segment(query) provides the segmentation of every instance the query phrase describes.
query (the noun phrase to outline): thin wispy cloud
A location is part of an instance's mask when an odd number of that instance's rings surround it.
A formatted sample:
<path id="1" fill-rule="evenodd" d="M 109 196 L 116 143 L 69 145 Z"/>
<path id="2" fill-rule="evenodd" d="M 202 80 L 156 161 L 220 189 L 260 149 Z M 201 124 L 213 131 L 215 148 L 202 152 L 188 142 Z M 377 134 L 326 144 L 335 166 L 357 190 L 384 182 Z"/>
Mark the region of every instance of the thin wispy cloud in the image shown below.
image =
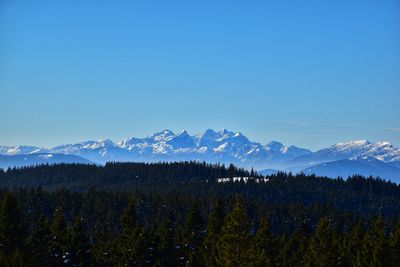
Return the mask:
<path id="1" fill-rule="evenodd" d="M 400 131 L 400 127 L 372 127 L 368 125 L 359 124 L 353 123 L 324 123 L 306 122 L 300 121 L 280 120 L 274 120 L 275 123 L 281 123 L 296 126 L 307 128 L 307 127 L 311 128 L 318 127 L 318 128 L 325 127 L 341 127 L 346 128 L 350 127 L 359 128 L 364 128 L 370 130 L 376 130 L 397 131 L 395 132 Z"/>
<path id="2" fill-rule="evenodd" d="M 400 132 L 400 128 L 384 128 L 387 130 L 396 132 Z"/>

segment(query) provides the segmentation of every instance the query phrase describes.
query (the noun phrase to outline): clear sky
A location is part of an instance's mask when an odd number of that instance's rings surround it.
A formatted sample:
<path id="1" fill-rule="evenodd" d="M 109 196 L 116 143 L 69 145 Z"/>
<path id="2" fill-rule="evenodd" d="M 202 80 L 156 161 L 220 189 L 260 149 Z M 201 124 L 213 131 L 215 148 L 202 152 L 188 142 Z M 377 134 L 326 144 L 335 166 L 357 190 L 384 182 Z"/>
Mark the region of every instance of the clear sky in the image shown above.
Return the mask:
<path id="1" fill-rule="evenodd" d="M 351 139 L 386 140 L 400 146 L 400 4 L 399 0 L 295 1 L 40 1 L 21 1 L 1 0 L 0 6 L 0 144 L 7 145 L 27 144 L 49 146 L 86 140 L 110 138 L 115 141 L 131 136 L 142 137 L 165 128 L 177 131 L 185 129 L 194 134 L 208 128 L 219 129 L 226 128 L 243 133 L 253 140 L 264 143 L 274 140 L 315 149 Z"/>

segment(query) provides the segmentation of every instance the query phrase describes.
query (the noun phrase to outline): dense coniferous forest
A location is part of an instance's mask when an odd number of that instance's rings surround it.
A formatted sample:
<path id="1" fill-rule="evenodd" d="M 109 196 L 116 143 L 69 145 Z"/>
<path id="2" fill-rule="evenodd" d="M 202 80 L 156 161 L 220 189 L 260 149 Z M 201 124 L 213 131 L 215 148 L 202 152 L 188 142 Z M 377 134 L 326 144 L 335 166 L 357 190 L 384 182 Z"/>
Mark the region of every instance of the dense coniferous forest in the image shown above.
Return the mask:
<path id="1" fill-rule="evenodd" d="M 109 163 L 104 166 L 69 164 L 47 165 L 0 171 L 0 266 L 400 266 L 400 189 L 398 185 L 380 179 L 355 176 L 345 179 L 331 179 L 300 174 L 296 175 L 281 173 L 264 177 L 255 172 L 228 166 L 191 162 L 175 163 Z M 246 181 L 219 183 L 217 179 L 225 177 L 251 177 Z"/>

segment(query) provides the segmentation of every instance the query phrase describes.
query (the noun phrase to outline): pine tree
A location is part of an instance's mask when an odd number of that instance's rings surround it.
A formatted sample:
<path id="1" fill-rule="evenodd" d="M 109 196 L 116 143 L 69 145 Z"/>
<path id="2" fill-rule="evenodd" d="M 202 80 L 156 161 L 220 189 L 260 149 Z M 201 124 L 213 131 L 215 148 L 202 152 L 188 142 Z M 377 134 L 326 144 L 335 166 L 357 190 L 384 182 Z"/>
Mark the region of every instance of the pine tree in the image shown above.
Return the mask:
<path id="1" fill-rule="evenodd" d="M 116 251 L 115 245 L 116 247 L 115 241 L 109 232 L 105 229 L 101 229 L 97 234 L 98 240 L 95 250 L 96 260 L 100 266 L 114 266 L 114 262 L 116 254 L 115 249 Z"/>
<path id="2" fill-rule="evenodd" d="M 137 217 L 135 205 L 131 201 L 126 209 L 125 209 L 121 218 L 122 230 L 122 235 L 120 240 L 117 245 L 118 253 L 120 255 L 119 262 L 120 265 L 129 266 L 144 266 L 148 260 L 148 255 L 149 239 L 147 234 L 139 223 Z"/>
<path id="3" fill-rule="evenodd" d="M 211 212 L 209 218 L 209 222 L 207 228 L 207 234 L 205 238 L 204 245 L 206 257 L 206 262 L 207 266 L 213 266 L 211 267 L 217 266 L 217 243 L 220 236 L 224 218 L 223 209 L 221 201 L 218 197 L 215 201 L 213 210 Z"/>
<path id="4" fill-rule="evenodd" d="M 365 233 L 362 220 L 353 227 L 350 233 L 346 236 L 341 244 L 341 249 L 340 247 L 341 254 L 341 258 L 343 262 L 343 265 L 348 266 L 353 266 L 362 267 L 363 265 L 361 251 L 361 245 L 363 242 Z"/>
<path id="5" fill-rule="evenodd" d="M 304 257 L 306 253 L 308 247 L 309 237 L 310 232 L 311 232 L 309 224 L 307 222 L 303 222 L 299 229 L 295 231 L 290 239 L 283 247 L 279 254 L 279 265 L 287 267 L 298 266 L 304 266 L 305 264 Z"/>
<path id="6" fill-rule="evenodd" d="M 339 251 L 338 250 L 338 241 L 329 219 L 325 218 L 322 218 L 319 223 L 314 233 L 311 238 L 308 249 L 306 257 L 306 261 L 307 265 L 312 266 L 338 266 Z"/>
<path id="7" fill-rule="evenodd" d="M 51 247 L 52 235 L 50 229 L 50 225 L 47 218 L 42 214 L 38 220 L 37 226 L 33 230 L 28 240 L 28 246 L 29 260 L 30 266 L 39 266 L 37 267 L 46 266 L 51 266 Z"/>
<path id="8" fill-rule="evenodd" d="M 139 224 L 136 212 L 135 204 L 131 201 L 130 200 L 127 207 L 124 211 L 121 218 L 122 231 L 122 235 L 128 236 L 134 232 L 136 228 Z"/>
<path id="9" fill-rule="evenodd" d="M 64 255 L 67 238 L 67 225 L 64 219 L 63 211 L 61 207 L 57 207 L 54 214 L 53 221 L 51 228 L 51 232 L 52 236 L 50 244 L 51 258 L 51 262 L 50 266 L 64 266 L 64 261 L 62 257 Z"/>
<path id="10" fill-rule="evenodd" d="M 18 200 L 16 196 L 9 192 L 5 194 L 2 204 L 0 214 L 0 242 L 1 246 L 0 250 L 6 255 L 12 255 L 17 249 L 21 251 L 23 249 L 24 241 L 24 228 L 22 222 L 21 213 Z"/>
<path id="11" fill-rule="evenodd" d="M 12 267 L 25 267 L 27 266 L 25 261 L 25 257 L 23 253 L 19 250 L 18 249 L 13 252 L 13 253 L 9 258 L 9 259 L 6 265 L 3 266 Z"/>
<path id="12" fill-rule="evenodd" d="M 250 250 L 250 237 L 249 224 L 244 206 L 243 200 L 241 197 L 237 197 L 232 211 L 227 216 L 225 219 L 217 247 L 218 251 L 218 263 L 222 266 L 230 267 L 237 266 L 249 266 Z"/>
<path id="13" fill-rule="evenodd" d="M 158 261 L 161 266 L 175 266 L 177 265 L 176 244 L 176 238 L 174 229 L 173 229 L 171 224 L 168 220 L 161 231 L 161 233 L 158 250 L 157 257 L 158 258 L 157 263 Z"/>
<path id="14" fill-rule="evenodd" d="M 387 240 L 386 233 L 386 229 L 384 221 L 382 217 L 378 217 L 373 219 L 371 228 L 366 234 L 363 243 L 361 254 L 361 262 L 363 266 L 388 266 L 390 263 L 390 251 Z"/>
<path id="15" fill-rule="evenodd" d="M 187 217 L 185 231 L 185 242 L 187 263 L 185 264 L 188 266 L 203 266 L 204 264 L 201 246 L 203 242 L 204 235 L 205 229 L 204 222 L 199 209 L 195 200 L 193 200 L 191 206 L 190 210 Z"/>
<path id="16" fill-rule="evenodd" d="M 275 252 L 274 241 L 272 236 L 269 222 L 266 218 L 262 218 L 260 225 L 253 242 L 252 257 L 252 265 L 255 266 L 265 267 L 270 266 L 275 266 Z"/>
<path id="17" fill-rule="evenodd" d="M 392 232 L 390 239 L 390 243 L 391 261 L 391 265 L 394 266 L 400 266 L 400 222 L 398 222 L 395 226 Z"/>
<path id="18" fill-rule="evenodd" d="M 83 223 L 81 218 L 77 217 L 73 225 L 69 229 L 67 238 L 67 242 L 66 251 L 63 256 L 64 262 L 66 266 L 93 266 L 94 264 L 92 247 L 87 236 L 85 231 L 83 227 Z"/>

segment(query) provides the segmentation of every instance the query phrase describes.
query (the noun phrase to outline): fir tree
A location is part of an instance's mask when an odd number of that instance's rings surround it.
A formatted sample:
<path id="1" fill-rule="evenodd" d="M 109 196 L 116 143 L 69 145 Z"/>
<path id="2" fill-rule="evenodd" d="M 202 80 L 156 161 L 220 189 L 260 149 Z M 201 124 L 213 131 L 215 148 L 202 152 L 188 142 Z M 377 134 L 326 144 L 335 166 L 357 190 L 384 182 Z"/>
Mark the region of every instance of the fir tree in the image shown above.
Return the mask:
<path id="1" fill-rule="evenodd" d="M 18 249 L 13 252 L 13 253 L 5 266 L 8 267 L 26 267 L 27 265 L 25 261 L 25 257 L 23 253 L 19 250 Z"/>
<path id="2" fill-rule="evenodd" d="M 219 197 L 215 201 L 213 210 L 211 212 L 209 218 L 209 222 L 207 228 L 207 236 L 206 234 L 204 245 L 206 257 L 206 262 L 207 266 L 217 266 L 217 243 L 220 236 L 224 218 L 222 203 Z"/>
<path id="3" fill-rule="evenodd" d="M 100 266 L 114 266 L 114 262 L 116 254 L 115 250 L 116 250 L 115 246 L 116 246 L 114 238 L 111 235 L 106 229 L 102 228 L 97 234 L 98 238 L 97 243 L 95 250 L 96 260 Z"/>
<path id="4" fill-rule="evenodd" d="M 390 245 L 390 251 L 392 256 L 391 259 L 391 265 L 394 266 L 400 266 L 400 222 L 398 222 L 395 226 L 392 232 L 389 243 Z"/>
<path id="5" fill-rule="evenodd" d="M 341 248 L 340 248 L 343 265 L 348 266 L 352 266 L 363 267 L 363 261 L 361 253 L 361 245 L 364 239 L 364 235 L 365 233 L 362 220 L 353 227 L 350 233 L 346 236 L 341 244 Z"/>
<path id="6" fill-rule="evenodd" d="M 275 266 L 275 252 L 274 241 L 272 236 L 269 222 L 266 218 L 262 218 L 260 225 L 253 242 L 252 257 L 252 266 Z"/>
<path id="7" fill-rule="evenodd" d="M 93 266 L 94 264 L 92 247 L 84 229 L 82 219 L 79 217 L 77 217 L 73 225 L 69 229 L 67 238 L 67 242 L 66 251 L 63 256 L 64 262 L 66 266 Z"/>
<path id="8" fill-rule="evenodd" d="M 136 212 L 135 204 L 131 201 L 130 200 L 126 209 L 125 209 L 121 218 L 122 231 L 122 235 L 124 236 L 128 236 L 134 232 L 136 228 L 139 224 Z"/>
<path id="9" fill-rule="evenodd" d="M 230 267 L 237 266 L 249 266 L 250 250 L 250 237 L 249 224 L 244 206 L 243 199 L 240 197 L 236 197 L 235 203 L 232 211 L 227 216 L 224 221 L 223 227 L 221 233 L 218 243 L 218 263 L 222 266 Z"/>
<path id="10" fill-rule="evenodd" d="M 171 224 L 168 220 L 162 229 L 161 233 L 158 250 L 157 258 L 158 258 L 157 262 L 162 266 L 175 266 L 177 265 L 176 242 L 176 238 L 174 229 L 173 229 Z"/>
<path id="11" fill-rule="evenodd" d="M 0 214 L 0 243 L 1 245 L 0 250 L 6 255 L 12 255 L 17 249 L 20 250 L 23 248 L 24 242 L 24 228 L 22 222 L 21 213 L 18 200 L 14 194 L 8 192 L 6 193 L 2 202 Z"/>
<path id="12" fill-rule="evenodd" d="M 377 217 L 372 220 L 372 225 L 370 229 L 366 234 L 363 242 L 361 254 L 361 264 L 365 266 L 388 266 L 390 263 L 390 251 L 387 240 L 386 233 L 385 234 L 386 229 L 384 221 L 382 217 Z"/>
<path id="13" fill-rule="evenodd" d="M 28 242 L 27 246 L 29 255 L 30 262 L 30 266 L 39 266 L 37 267 L 46 266 L 51 266 L 52 261 L 51 260 L 52 253 L 51 248 L 52 235 L 50 229 L 50 225 L 47 218 L 42 214 L 39 218 L 37 225 L 30 236 Z"/>
<path id="14" fill-rule="evenodd" d="M 129 202 L 128 207 L 125 209 L 121 218 L 122 230 L 122 234 L 120 242 L 117 244 L 118 248 L 119 259 L 118 260 L 120 265 L 129 266 L 144 266 L 148 258 L 148 248 L 149 242 L 147 234 L 139 223 L 137 217 L 135 205 L 131 202 Z"/>
<path id="15" fill-rule="evenodd" d="M 186 253 L 187 262 L 186 265 L 189 266 L 203 266 L 204 263 L 201 246 L 203 242 L 204 235 L 205 229 L 204 222 L 195 200 L 193 200 L 191 206 L 190 210 L 187 217 L 185 231 L 185 247 L 187 248 Z"/>
<path id="16" fill-rule="evenodd" d="M 314 233 L 311 238 L 308 249 L 306 257 L 306 261 L 307 265 L 312 266 L 338 266 L 339 251 L 338 250 L 338 243 L 333 229 L 330 220 L 326 218 L 322 218 L 319 223 Z"/>
<path id="17" fill-rule="evenodd" d="M 61 207 L 57 207 L 55 210 L 53 222 L 51 226 L 51 231 L 52 237 L 50 243 L 51 258 L 51 262 L 50 266 L 64 266 L 64 261 L 61 257 L 64 255 L 67 238 L 67 225 L 64 219 L 63 211 Z"/>
<path id="18" fill-rule="evenodd" d="M 298 266 L 304 266 L 305 264 L 304 257 L 306 253 L 308 247 L 309 235 L 311 231 L 308 222 L 303 222 L 299 229 L 296 230 L 290 239 L 283 247 L 279 254 L 279 265 L 287 267 Z"/>

